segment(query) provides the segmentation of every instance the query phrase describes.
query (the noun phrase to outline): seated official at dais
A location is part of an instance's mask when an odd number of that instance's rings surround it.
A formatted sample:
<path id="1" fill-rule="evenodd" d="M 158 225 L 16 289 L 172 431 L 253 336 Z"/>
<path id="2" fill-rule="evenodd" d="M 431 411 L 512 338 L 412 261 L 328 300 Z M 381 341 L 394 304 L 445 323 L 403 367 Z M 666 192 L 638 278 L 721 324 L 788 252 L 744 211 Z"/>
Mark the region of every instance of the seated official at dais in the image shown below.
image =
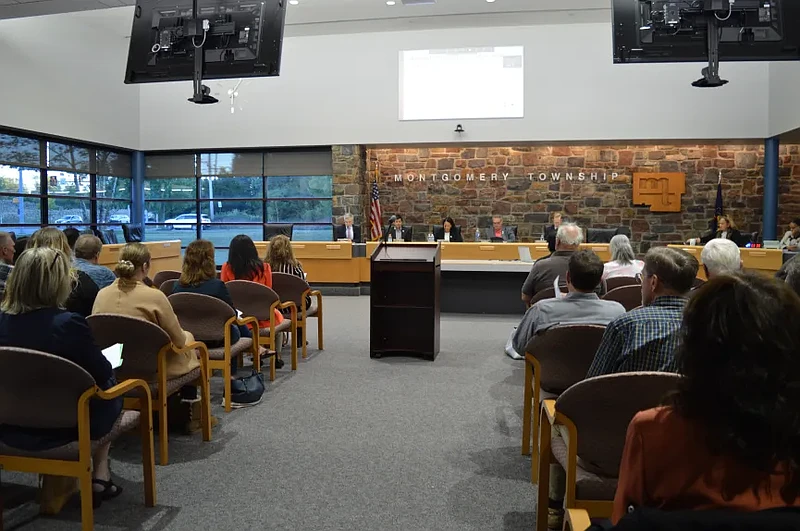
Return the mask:
<path id="1" fill-rule="evenodd" d="M 334 230 L 334 235 L 336 240 L 349 240 L 355 243 L 361 243 L 361 228 L 354 225 L 354 218 L 352 214 L 348 213 L 344 215 L 344 225 L 337 225 Z"/>
<path id="2" fill-rule="evenodd" d="M 402 241 L 411 242 L 413 238 L 413 232 L 411 227 L 406 227 L 403 225 L 404 221 L 402 215 L 396 213 L 394 221 L 386 228 L 386 236 L 387 240 L 397 242 Z"/>
<path id="3" fill-rule="evenodd" d="M 459 227 L 456 226 L 452 217 L 446 217 L 443 221 L 441 227 L 434 229 L 434 237 L 437 241 L 454 242 L 462 242 L 464 241 Z"/>
<path id="4" fill-rule="evenodd" d="M 700 243 L 703 244 L 707 243 L 715 238 L 721 238 L 731 240 L 739 246 L 743 246 L 746 242 L 743 242 L 741 233 L 737 228 L 731 217 L 727 215 L 721 215 L 718 219 L 716 232 L 711 232 L 700 238 Z"/>
<path id="5" fill-rule="evenodd" d="M 789 230 L 784 235 L 779 244 L 779 248 L 794 252 L 800 250 L 800 218 L 799 218 L 792 221 L 789 226 Z"/>

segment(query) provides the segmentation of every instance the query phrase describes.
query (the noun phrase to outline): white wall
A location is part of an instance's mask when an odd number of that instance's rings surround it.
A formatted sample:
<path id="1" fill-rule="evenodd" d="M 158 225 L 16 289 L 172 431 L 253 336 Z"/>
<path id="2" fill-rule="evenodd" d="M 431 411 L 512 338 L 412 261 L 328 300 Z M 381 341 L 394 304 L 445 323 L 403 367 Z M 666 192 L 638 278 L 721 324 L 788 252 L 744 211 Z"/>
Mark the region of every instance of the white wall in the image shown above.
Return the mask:
<path id="1" fill-rule="evenodd" d="M 139 124 L 139 87 L 123 85 L 123 80 L 130 28 L 132 19 L 132 8 L 123 8 L 58 15 L 0 21 L 0 125 L 128 148 L 138 148 Z"/>
<path id="2" fill-rule="evenodd" d="M 770 89 L 769 94 L 770 136 L 800 128 L 800 61 L 794 62 L 777 62 L 769 64 L 769 71 Z"/>
<path id="3" fill-rule="evenodd" d="M 768 93 L 768 63 L 725 63 L 722 72 L 730 84 L 720 89 L 696 89 L 689 84 L 700 77 L 701 64 L 657 65 L 612 65 L 611 27 L 607 24 L 565 24 L 498 28 L 471 28 L 430 31 L 311 36 L 285 39 L 281 77 L 246 81 L 240 88 L 240 110 L 231 116 L 228 101 L 212 106 L 196 106 L 186 101 L 192 92 L 188 82 L 141 87 L 141 149 L 198 148 L 363 143 L 558 141 L 645 139 L 762 138 L 768 131 L 768 100 L 756 95 Z M 452 133 L 457 122 L 399 122 L 398 117 L 398 65 L 400 49 L 525 44 L 526 94 L 525 119 L 461 121 L 467 132 L 461 138 Z M 210 81 L 209 86 L 223 100 L 233 81 Z M 470 82 L 467 76 L 461 79 L 431 79 L 429 83 L 448 83 L 457 91 L 460 84 Z"/>

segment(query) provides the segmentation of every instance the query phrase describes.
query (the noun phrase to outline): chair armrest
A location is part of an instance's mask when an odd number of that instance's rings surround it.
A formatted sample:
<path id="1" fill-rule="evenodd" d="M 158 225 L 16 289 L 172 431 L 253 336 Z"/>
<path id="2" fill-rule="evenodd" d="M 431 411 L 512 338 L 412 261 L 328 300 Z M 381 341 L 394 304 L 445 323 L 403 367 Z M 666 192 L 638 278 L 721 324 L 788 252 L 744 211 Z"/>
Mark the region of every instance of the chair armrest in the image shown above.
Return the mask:
<path id="1" fill-rule="evenodd" d="M 555 424 L 556 418 L 556 408 L 555 410 L 556 401 L 551 399 L 549 400 L 544 400 L 542 403 L 542 410 L 545 414 L 548 420 L 551 424 Z"/>
<path id="2" fill-rule="evenodd" d="M 258 328 L 258 320 L 254 317 L 243 317 L 242 319 L 238 319 L 238 318 L 235 320 L 236 324 L 240 325 L 244 325 L 251 324 L 256 328 Z"/>
<path id="3" fill-rule="evenodd" d="M 317 298 L 318 304 L 321 304 L 322 299 L 322 295 L 320 291 L 318 290 L 312 290 L 309 292 L 309 296 L 313 296 Z"/>
<path id="4" fill-rule="evenodd" d="M 564 530 L 567 531 L 586 531 L 592 524 L 588 512 L 583 509 L 568 509 L 565 511 Z"/>
<path id="5" fill-rule="evenodd" d="M 105 400 L 110 400 L 121 396 L 138 387 L 142 388 L 146 395 L 150 396 L 150 390 L 148 385 L 144 380 L 138 379 L 128 379 L 114 386 L 107 390 L 100 390 L 97 392 L 97 396 Z"/>

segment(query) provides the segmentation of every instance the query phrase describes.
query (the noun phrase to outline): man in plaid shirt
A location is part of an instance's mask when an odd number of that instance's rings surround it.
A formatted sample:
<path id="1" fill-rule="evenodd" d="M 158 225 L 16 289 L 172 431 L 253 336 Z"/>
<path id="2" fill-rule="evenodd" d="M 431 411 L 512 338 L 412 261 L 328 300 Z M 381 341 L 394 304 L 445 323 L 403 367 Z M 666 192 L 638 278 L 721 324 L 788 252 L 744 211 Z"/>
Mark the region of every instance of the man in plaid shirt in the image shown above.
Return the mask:
<path id="1" fill-rule="evenodd" d="M 651 248 L 645 256 L 642 285 L 642 307 L 632 310 L 609 323 L 590 369 L 587 374 L 587 378 L 601 375 L 624 372 L 647 371 L 677 372 L 674 354 L 678 344 L 683 310 L 687 302 L 687 294 L 691 289 L 700 265 L 693 256 L 679 249 L 658 247 Z"/>

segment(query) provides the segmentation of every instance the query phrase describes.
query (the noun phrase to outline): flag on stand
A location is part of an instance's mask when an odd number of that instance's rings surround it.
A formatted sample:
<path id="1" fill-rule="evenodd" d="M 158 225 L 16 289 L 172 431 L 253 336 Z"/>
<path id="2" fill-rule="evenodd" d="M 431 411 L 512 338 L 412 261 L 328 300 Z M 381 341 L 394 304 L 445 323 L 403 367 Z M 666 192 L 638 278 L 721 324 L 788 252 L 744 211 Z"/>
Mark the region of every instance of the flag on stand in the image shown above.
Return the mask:
<path id="1" fill-rule="evenodd" d="M 382 215 L 379 197 L 379 193 L 377 179 L 379 171 L 376 164 L 376 177 L 372 185 L 372 189 L 370 211 L 369 220 L 370 218 L 371 232 L 371 237 L 374 242 L 380 239 L 382 235 Z"/>
<path id="2" fill-rule="evenodd" d="M 712 233 L 716 233 L 718 229 L 719 218 L 724 214 L 723 201 L 721 182 L 722 180 L 722 172 L 720 169 L 719 174 L 717 192 L 716 198 L 715 209 L 714 225 Z"/>

